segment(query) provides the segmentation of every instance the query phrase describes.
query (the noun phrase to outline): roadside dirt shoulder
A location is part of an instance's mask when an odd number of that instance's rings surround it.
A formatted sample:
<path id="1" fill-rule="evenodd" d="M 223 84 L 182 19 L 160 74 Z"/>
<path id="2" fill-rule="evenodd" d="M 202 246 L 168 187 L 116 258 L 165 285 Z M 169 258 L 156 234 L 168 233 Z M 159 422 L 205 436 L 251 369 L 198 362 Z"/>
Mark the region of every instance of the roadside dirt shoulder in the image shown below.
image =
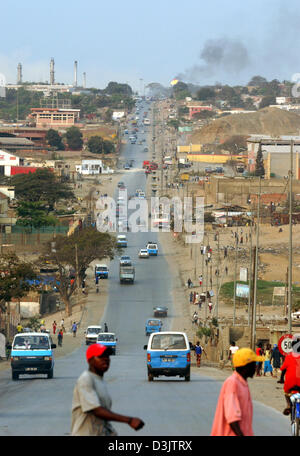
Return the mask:
<path id="1" fill-rule="evenodd" d="M 184 277 L 189 277 L 188 262 L 188 257 L 185 261 L 178 262 L 178 258 L 184 255 L 184 248 L 172 239 L 172 233 L 160 233 L 159 238 L 162 249 L 173 276 L 173 292 L 172 292 L 174 307 L 174 317 L 172 320 L 172 330 L 185 331 L 188 335 L 190 340 L 193 341 L 195 334 L 191 320 L 191 306 L 188 299 L 188 291 L 186 290 Z M 279 378 L 274 378 L 269 376 L 252 378 L 248 381 L 253 401 L 254 400 L 271 407 L 280 412 L 285 408 L 285 400 L 282 385 L 276 383 Z M 209 377 L 222 382 L 232 374 L 232 369 L 228 367 L 221 369 L 210 366 L 204 355 L 202 362 L 202 367 L 196 368 L 194 356 L 192 359 L 192 373 L 198 373 L 201 375 Z"/>

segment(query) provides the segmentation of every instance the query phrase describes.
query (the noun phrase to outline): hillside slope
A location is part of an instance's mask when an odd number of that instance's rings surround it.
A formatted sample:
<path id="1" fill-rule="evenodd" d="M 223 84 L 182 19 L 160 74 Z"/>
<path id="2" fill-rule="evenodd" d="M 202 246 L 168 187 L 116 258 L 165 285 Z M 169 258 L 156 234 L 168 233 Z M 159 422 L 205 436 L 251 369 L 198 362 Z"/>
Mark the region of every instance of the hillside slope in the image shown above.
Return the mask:
<path id="1" fill-rule="evenodd" d="M 230 137 L 236 135 L 242 135 L 259 134 L 270 135 L 275 137 L 281 135 L 299 135 L 300 129 L 300 115 L 276 108 L 265 108 L 254 113 L 242 114 L 233 114 L 216 120 L 199 130 L 195 131 L 191 137 L 192 144 L 211 144 L 217 141 L 222 143 Z"/>

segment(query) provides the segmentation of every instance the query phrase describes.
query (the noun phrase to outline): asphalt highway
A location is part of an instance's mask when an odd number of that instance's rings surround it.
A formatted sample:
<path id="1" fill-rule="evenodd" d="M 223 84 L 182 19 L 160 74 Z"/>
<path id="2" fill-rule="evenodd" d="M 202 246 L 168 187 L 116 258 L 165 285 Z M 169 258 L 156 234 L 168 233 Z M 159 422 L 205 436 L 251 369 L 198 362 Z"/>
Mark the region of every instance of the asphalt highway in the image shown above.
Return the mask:
<path id="1" fill-rule="evenodd" d="M 137 433 L 124 424 L 114 425 L 120 435 L 125 436 L 137 435 L 170 436 L 208 436 L 210 432 L 221 383 L 197 373 L 192 373 L 190 383 L 183 379 L 162 377 L 148 383 L 144 346 L 148 339 L 145 335 L 145 321 L 153 316 L 153 307 L 157 305 L 165 305 L 169 308 L 168 317 L 163 319 L 164 323 L 163 330 L 168 329 L 175 311 L 171 299 L 172 277 L 159 245 L 159 256 L 146 259 L 138 259 L 138 252 L 149 240 L 157 242 L 157 233 L 136 233 L 128 232 L 128 246 L 123 253 L 132 257 L 136 270 L 136 279 L 134 284 L 119 284 L 119 259 L 115 258 L 111 263 L 109 282 L 109 299 L 102 321 L 107 323 L 109 331 L 115 332 L 118 338 L 118 348 L 116 356 L 111 357 L 111 367 L 105 376 L 113 402 L 112 411 L 140 417 L 146 422 L 145 427 Z M 70 355 L 56 361 L 53 379 L 29 377 L 12 382 L 10 371 L 0 372 L 0 436 L 61 436 L 70 434 L 71 406 L 74 383 L 86 367 L 85 354 L 85 344 Z M 271 408 L 254 403 L 254 434 L 264 436 L 289 435 L 289 420 Z M 146 155 L 143 151 L 146 144 L 141 145 L 126 144 L 123 148 L 124 161 L 131 159 L 135 160 L 133 169 L 124 172 L 120 179 L 125 182 L 129 195 L 134 193 L 136 188 L 146 189 L 146 177 L 141 168 Z M 144 137 L 139 131 L 139 139 Z"/>

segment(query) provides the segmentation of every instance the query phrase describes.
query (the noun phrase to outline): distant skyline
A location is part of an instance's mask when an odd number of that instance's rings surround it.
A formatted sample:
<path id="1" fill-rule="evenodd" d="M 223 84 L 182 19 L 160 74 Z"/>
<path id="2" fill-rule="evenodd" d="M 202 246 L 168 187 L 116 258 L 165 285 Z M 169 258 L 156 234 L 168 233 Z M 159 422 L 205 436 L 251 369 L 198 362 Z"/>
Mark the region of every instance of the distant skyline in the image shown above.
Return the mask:
<path id="1" fill-rule="evenodd" d="M 300 20 L 300 3 L 295 0 L 289 0 L 288 5 L 282 0 L 256 0 L 240 2 L 233 0 L 212 0 L 208 3 L 201 0 L 154 0 L 150 3 L 135 0 L 108 2 L 94 0 L 63 2 L 56 0 L 46 3 L 35 0 L 20 1 L 13 0 L 1 6 L 0 53 L 0 73 L 4 74 L 8 83 L 16 83 L 18 62 L 23 64 L 23 81 L 45 82 L 50 80 L 49 68 L 51 57 L 55 59 L 55 81 L 72 85 L 74 81 L 74 61 L 78 60 L 78 85 L 82 84 L 84 71 L 87 79 L 87 87 L 105 88 L 110 80 L 130 84 L 134 90 L 141 90 L 141 85 L 156 82 L 168 87 L 173 78 L 179 76 L 182 81 L 203 85 L 217 82 L 232 84 L 245 84 L 256 74 L 270 79 L 291 80 L 293 74 L 300 73 L 300 36 L 298 31 Z"/>

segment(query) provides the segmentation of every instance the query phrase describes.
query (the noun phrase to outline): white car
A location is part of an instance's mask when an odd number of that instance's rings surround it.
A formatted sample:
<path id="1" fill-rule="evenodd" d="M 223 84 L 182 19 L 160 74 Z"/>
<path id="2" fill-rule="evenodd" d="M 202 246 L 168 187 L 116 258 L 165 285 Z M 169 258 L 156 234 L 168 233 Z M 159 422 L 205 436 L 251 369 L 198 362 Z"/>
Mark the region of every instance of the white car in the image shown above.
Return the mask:
<path id="1" fill-rule="evenodd" d="M 132 264 L 132 262 L 130 256 L 121 256 L 120 261 L 120 266 L 131 266 Z"/>
<path id="2" fill-rule="evenodd" d="M 93 344 L 97 342 L 98 334 L 102 332 L 102 327 L 99 325 L 95 325 L 91 326 L 88 326 L 87 330 L 85 331 L 85 335 L 86 345 Z"/>
<path id="3" fill-rule="evenodd" d="M 149 258 L 149 254 L 147 249 L 141 249 L 139 253 L 139 258 Z"/>

